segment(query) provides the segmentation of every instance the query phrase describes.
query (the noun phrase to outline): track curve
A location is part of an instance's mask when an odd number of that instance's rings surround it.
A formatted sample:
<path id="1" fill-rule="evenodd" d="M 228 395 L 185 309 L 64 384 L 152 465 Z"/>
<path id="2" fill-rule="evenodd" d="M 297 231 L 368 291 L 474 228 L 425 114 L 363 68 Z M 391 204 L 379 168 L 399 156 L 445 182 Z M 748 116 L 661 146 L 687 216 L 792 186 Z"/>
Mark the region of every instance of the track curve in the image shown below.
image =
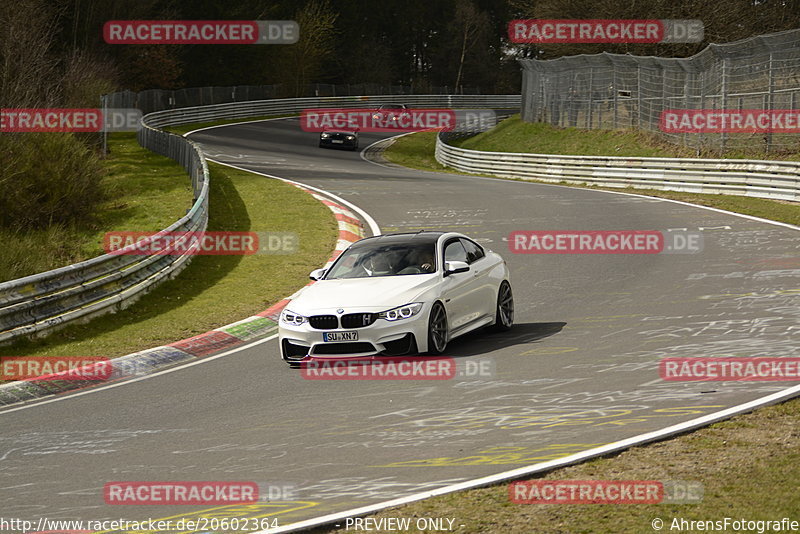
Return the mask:
<path id="1" fill-rule="evenodd" d="M 120 387 L 6 413 L 1 410 L 0 467 L 5 483 L 0 490 L 0 506 L 7 516 L 65 518 L 158 518 L 202 512 L 203 506 L 105 507 L 101 486 L 113 480 L 246 480 L 295 487 L 291 498 L 261 504 L 248 515 L 276 515 L 282 525 L 552 459 L 685 421 L 785 389 L 791 383 L 665 382 L 658 377 L 658 359 L 667 356 L 800 356 L 799 232 L 786 227 L 658 199 L 573 188 L 377 166 L 350 152 L 317 149 L 316 134 L 303 132 L 295 118 L 226 126 L 197 132 L 191 136 L 212 159 L 322 188 L 358 205 L 375 217 L 384 232 L 426 228 L 462 231 L 502 254 L 510 266 L 517 305 L 517 326 L 508 334 L 475 334 L 453 341 L 446 353 L 460 361 L 492 360 L 494 377 L 442 382 L 388 382 L 306 381 L 280 361 L 276 341 L 266 340 L 204 363 Z M 513 230 L 665 230 L 678 228 L 703 229 L 705 250 L 697 255 L 513 255 L 503 239 Z M 363 146 L 381 137 L 362 134 Z M 208 512 L 224 518 L 230 511 Z"/>

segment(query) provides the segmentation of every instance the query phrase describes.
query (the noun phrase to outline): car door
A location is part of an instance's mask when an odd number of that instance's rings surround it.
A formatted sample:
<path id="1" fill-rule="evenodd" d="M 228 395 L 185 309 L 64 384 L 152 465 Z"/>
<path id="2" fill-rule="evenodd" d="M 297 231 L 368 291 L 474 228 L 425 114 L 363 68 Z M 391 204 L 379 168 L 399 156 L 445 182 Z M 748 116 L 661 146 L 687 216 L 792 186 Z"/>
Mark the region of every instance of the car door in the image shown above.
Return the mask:
<path id="1" fill-rule="evenodd" d="M 470 266 L 471 272 L 475 280 L 476 290 L 470 303 L 470 307 L 482 315 L 493 317 L 495 313 L 496 303 L 497 283 L 490 278 L 490 273 L 495 263 L 487 256 L 483 248 L 472 240 L 465 238 L 461 238 L 462 245 L 464 246 L 467 256 L 467 262 Z"/>
<path id="2" fill-rule="evenodd" d="M 448 316 L 448 322 L 451 333 L 455 333 L 466 326 L 477 317 L 475 307 L 475 303 L 478 298 L 478 281 L 471 271 L 451 274 L 443 280 L 443 297 Z M 461 261 L 467 263 L 468 258 L 466 250 L 459 238 L 452 238 L 445 242 L 443 249 L 443 261 Z"/>

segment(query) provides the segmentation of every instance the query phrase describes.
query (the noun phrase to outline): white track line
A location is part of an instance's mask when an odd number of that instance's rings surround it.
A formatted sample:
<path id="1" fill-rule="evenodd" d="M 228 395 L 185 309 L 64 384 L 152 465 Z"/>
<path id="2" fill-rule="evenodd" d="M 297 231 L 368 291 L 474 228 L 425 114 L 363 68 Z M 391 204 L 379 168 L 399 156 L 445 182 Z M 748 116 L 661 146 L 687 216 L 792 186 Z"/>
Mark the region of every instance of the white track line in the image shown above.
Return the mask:
<path id="1" fill-rule="evenodd" d="M 584 451 L 558 459 L 540 463 L 479 478 L 444 487 L 399 498 L 291 524 L 275 529 L 258 531 L 250 534 L 267 534 L 289 532 L 299 530 L 343 520 L 349 517 L 364 515 L 386 508 L 398 506 L 440 495 L 479 487 L 555 469 L 597 457 L 621 451 L 636 445 L 658 440 L 689 431 L 768 404 L 780 402 L 800 393 L 800 384 L 762 398 L 655 431 L 650 432 Z"/>
<path id="2" fill-rule="evenodd" d="M 201 131 L 224 127 L 244 124 L 251 123 L 272 121 L 279 120 L 284 120 L 293 117 L 274 117 L 272 118 L 261 119 L 251 120 L 245 120 L 237 122 L 223 124 L 211 126 L 204 127 L 193 130 L 182 135 L 183 137 L 187 137 L 192 134 Z"/>
<path id="3" fill-rule="evenodd" d="M 362 150 L 359 154 L 361 159 L 368 163 L 382 167 L 391 169 L 396 170 L 408 170 L 412 171 L 417 170 L 411 168 L 402 166 L 392 167 L 366 158 L 365 154 L 369 149 L 378 144 L 385 142 L 389 140 L 395 140 L 401 137 L 415 133 L 419 132 L 407 132 L 393 136 L 376 141 L 372 143 Z"/>
<path id="4" fill-rule="evenodd" d="M 232 168 L 275 179 L 311 190 L 326 196 L 348 207 L 362 217 L 369 227 L 372 235 L 380 235 L 381 231 L 379 226 L 375 220 L 365 211 L 356 205 L 332 193 L 303 183 L 262 172 L 231 164 L 210 158 L 205 158 L 209 161 Z"/>
<path id="5" fill-rule="evenodd" d="M 243 345 L 213 356 L 203 357 L 193 361 L 150 374 L 103 386 L 99 386 L 73 393 L 65 393 L 38 402 L 34 402 L 17 407 L 0 411 L 0 416 L 13 412 L 40 406 L 52 403 L 71 399 L 130 384 L 162 375 L 174 372 L 192 366 L 203 364 L 277 338 L 277 333 L 268 337 L 247 343 Z"/>

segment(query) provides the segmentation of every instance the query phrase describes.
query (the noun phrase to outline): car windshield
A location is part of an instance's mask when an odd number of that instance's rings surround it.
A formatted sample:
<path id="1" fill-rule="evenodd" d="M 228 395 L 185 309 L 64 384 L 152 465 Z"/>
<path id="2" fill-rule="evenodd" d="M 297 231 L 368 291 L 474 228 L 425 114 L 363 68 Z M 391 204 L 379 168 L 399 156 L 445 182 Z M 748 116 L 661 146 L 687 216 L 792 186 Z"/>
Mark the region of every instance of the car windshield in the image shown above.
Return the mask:
<path id="1" fill-rule="evenodd" d="M 436 271 L 435 252 L 435 243 L 431 242 L 419 243 L 382 243 L 378 241 L 374 242 L 352 247 L 346 250 L 325 276 L 325 280 L 338 279 L 375 277 L 382 276 L 396 276 L 420 274 L 429 274 Z"/>

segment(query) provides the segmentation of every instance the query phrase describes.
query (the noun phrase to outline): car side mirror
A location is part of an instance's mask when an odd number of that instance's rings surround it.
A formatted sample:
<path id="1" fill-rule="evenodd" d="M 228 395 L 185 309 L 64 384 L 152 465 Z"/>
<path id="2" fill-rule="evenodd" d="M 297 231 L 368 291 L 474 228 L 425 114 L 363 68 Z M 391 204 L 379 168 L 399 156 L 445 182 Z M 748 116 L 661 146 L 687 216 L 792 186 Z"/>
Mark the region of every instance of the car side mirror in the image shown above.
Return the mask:
<path id="1" fill-rule="evenodd" d="M 469 265 L 465 262 L 459 261 L 447 261 L 445 263 L 444 276 L 448 276 L 452 274 L 455 274 L 464 272 L 468 272 L 470 269 Z"/>
<path id="2" fill-rule="evenodd" d="M 316 281 L 320 279 L 324 276 L 326 270 L 325 268 L 321 268 L 313 271 L 309 274 L 309 278 L 312 280 Z"/>

